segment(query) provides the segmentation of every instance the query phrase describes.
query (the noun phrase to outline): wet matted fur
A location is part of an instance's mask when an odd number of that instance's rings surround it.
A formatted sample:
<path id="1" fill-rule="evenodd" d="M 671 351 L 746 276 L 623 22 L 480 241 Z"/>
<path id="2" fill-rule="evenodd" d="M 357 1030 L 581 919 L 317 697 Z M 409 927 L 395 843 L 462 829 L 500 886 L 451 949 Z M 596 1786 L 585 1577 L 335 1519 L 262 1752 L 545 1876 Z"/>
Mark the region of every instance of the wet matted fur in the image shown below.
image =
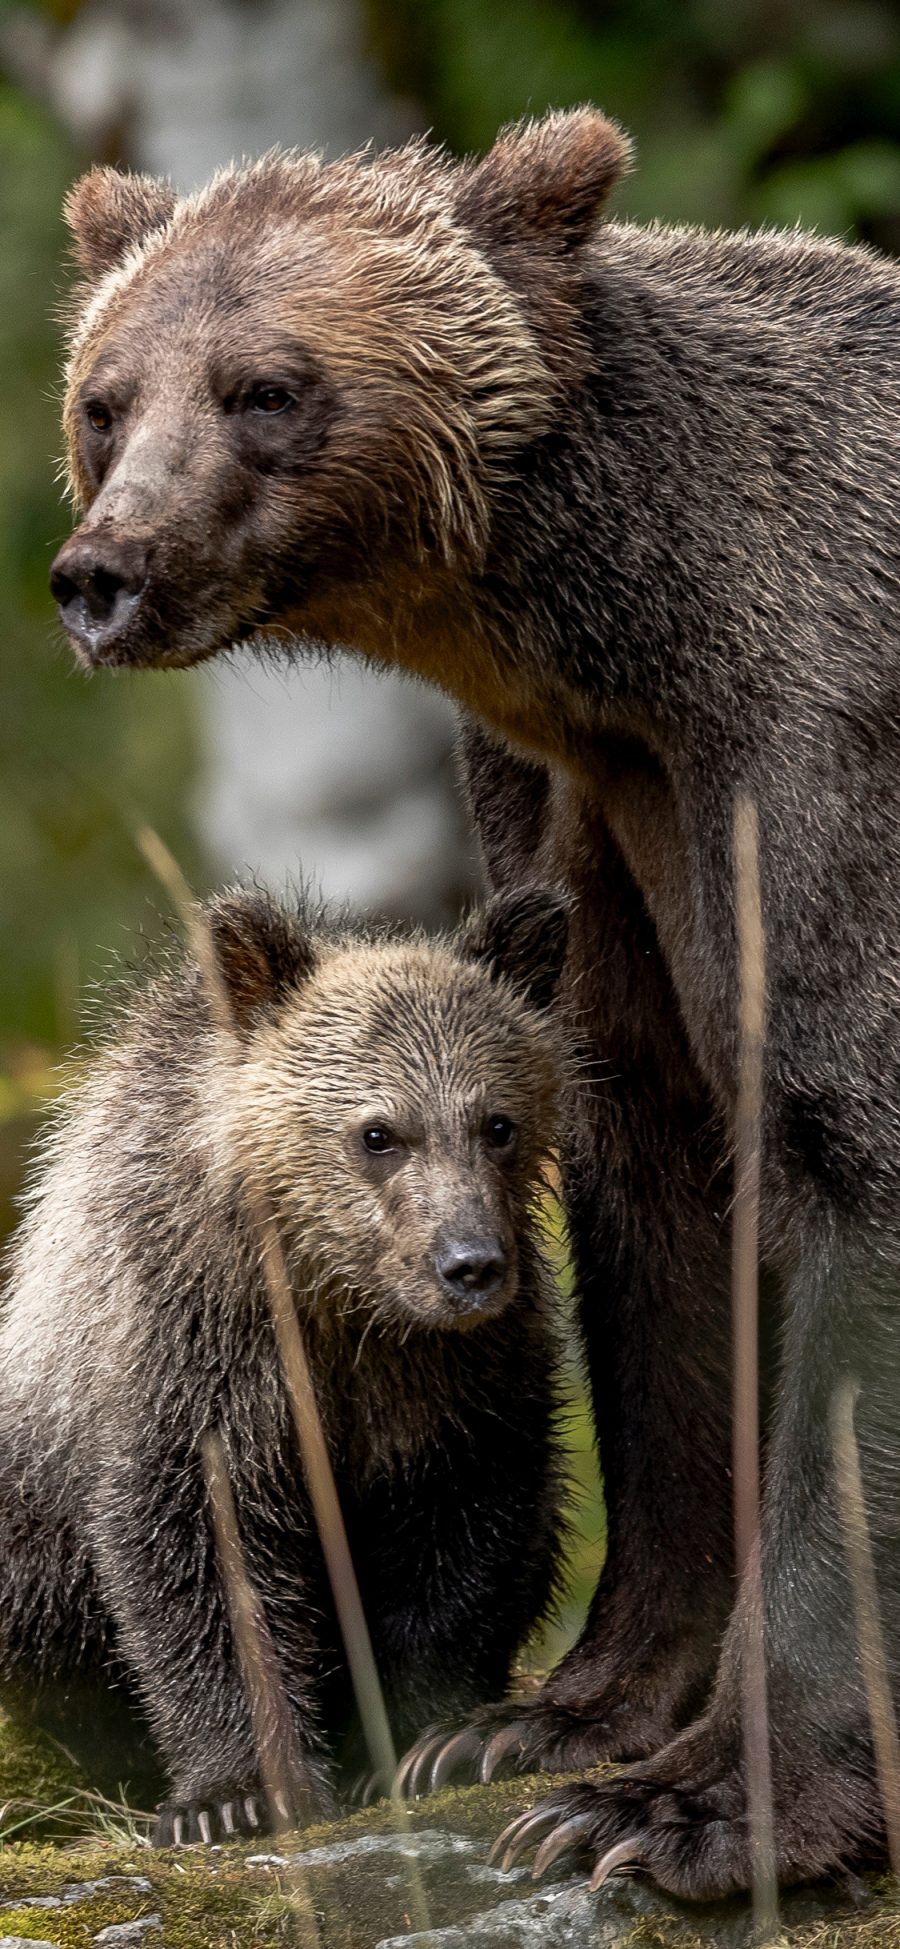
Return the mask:
<path id="1" fill-rule="evenodd" d="M 628 152 L 620 131 L 588 108 L 505 131 L 485 159 L 458 164 L 421 143 L 387 158 L 271 158 L 180 201 L 165 186 L 96 172 L 74 190 L 69 211 L 87 282 L 75 309 L 66 411 L 71 473 L 86 516 L 59 558 L 55 583 L 73 639 L 89 664 L 190 662 L 264 628 L 285 638 L 344 645 L 438 681 L 480 719 L 465 735 L 471 797 L 493 885 L 510 887 L 537 870 L 574 893 L 577 918 L 564 995 L 595 1080 L 580 1131 L 569 1115 L 564 1173 L 610 1515 L 607 1559 L 583 1639 L 511 1733 L 506 1762 L 574 1767 L 609 1757 L 638 1763 L 625 1779 L 553 1803 L 572 1835 L 602 1853 L 625 1838 L 669 1889 L 707 1896 L 745 1885 L 751 1871 L 738 1730 L 744 1604 L 733 1600 L 729 1266 L 737 1021 L 732 833 L 738 791 L 758 806 L 768 970 L 762 1238 L 770 1361 L 763 1555 L 779 1873 L 788 1879 L 827 1871 L 884 1843 L 830 1454 L 828 1404 L 844 1375 L 859 1381 L 858 1432 L 893 1681 L 900 1651 L 897 1539 L 900 1207 L 900 802 L 900 500 L 898 480 L 900 273 L 872 252 L 796 233 L 720 234 L 599 220 Z"/>
<path id="2" fill-rule="evenodd" d="M 107 1757 L 98 1724 L 104 1680 L 120 1685 L 111 1728 L 131 1697 L 148 1722 L 170 1780 L 157 1838 L 210 1838 L 260 1825 L 263 1815 L 251 1721 L 214 1544 L 202 1462 L 203 1436 L 220 1431 L 245 1552 L 287 1705 L 280 1768 L 293 1780 L 296 1817 L 329 1808 L 334 1787 L 365 1757 L 352 1726 L 350 1687 L 277 1354 L 254 1209 L 264 1197 L 281 1236 L 395 1740 L 402 1744 L 435 1713 L 489 1701 L 507 1683 L 513 1653 L 551 1601 L 562 1535 L 555 1303 L 540 1247 L 541 1177 L 554 1136 L 562 1052 L 548 1007 L 565 952 L 566 912 L 558 897 L 536 891 L 495 900 L 451 941 L 372 939 L 323 927 L 256 892 L 218 896 L 207 914 L 235 1026 L 217 1027 L 198 968 L 177 963 L 138 991 L 44 1142 L 0 1311 L 0 1678 L 7 1698 L 126 1779 L 141 1759 L 118 1735 Z"/>

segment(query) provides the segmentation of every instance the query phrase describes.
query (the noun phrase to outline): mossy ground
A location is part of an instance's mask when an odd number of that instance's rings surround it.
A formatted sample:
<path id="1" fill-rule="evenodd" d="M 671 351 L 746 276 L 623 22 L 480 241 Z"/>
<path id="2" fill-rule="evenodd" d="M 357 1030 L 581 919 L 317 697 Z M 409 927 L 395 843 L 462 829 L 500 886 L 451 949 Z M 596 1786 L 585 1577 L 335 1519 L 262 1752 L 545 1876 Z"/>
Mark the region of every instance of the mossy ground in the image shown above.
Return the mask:
<path id="1" fill-rule="evenodd" d="M 546 1779 L 496 1783 L 487 1788 L 447 1789 L 409 1810 L 408 1827 L 422 1852 L 412 1874 L 396 1812 L 384 1802 L 343 1821 L 292 1835 L 219 1849 L 152 1853 L 138 1828 L 91 1803 L 69 1760 L 40 1738 L 0 1724 L 0 1837 L 0 1915 L 0 1935 L 53 1943 L 60 1949 L 91 1949 L 101 1929 L 157 1915 L 162 1929 L 147 1929 L 146 1949 L 268 1949 L 269 1944 L 301 1949 L 367 1949 L 421 1932 L 426 1920 L 434 1931 L 461 1928 L 474 1946 L 489 1938 L 466 1924 L 502 1902 L 527 1902 L 534 1892 L 527 1872 L 504 1878 L 487 1866 L 487 1845 L 513 1813 L 546 1789 Z M 746 1907 L 735 1903 L 712 1909 L 672 1909 L 646 1883 L 635 1880 L 612 1885 L 584 1909 L 583 1941 L 632 1949 L 735 1949 L 752 1938 Z M 884 1881 L 854 1895 L 839 1891 L 798 1891 L 785 1902 L 783 1941 L 793 1949 L 900 1949 L 900 1895 Z M 63 1838 L 21 1838 L 34 1830 L 16 1826 L 17 1809 L 57 1809 L 44 1826 Z M 541 1939 L 537 1920 L 533 1934 L 490 1937 L 491 1947 Z M 63 1899 L 58 1907 L 28 1905 L 47 1896 Z"/>

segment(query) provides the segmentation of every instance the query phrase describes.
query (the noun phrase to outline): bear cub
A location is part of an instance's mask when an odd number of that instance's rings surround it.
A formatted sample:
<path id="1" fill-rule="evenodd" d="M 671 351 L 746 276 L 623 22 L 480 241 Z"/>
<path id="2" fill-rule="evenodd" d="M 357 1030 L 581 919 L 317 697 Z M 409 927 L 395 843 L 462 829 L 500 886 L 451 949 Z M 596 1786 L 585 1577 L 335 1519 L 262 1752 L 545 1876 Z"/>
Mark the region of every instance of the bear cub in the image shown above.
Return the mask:
<path id="1" fill-rule="evenodd" d="M 265 1821 L 257 1754 L 213 1533 L 201 1452 L 208 1432 L 220 1432 L 246 1560 L 289 1710 L 288 1757 L 296 1818 L 329 1808 L 361 1757 L 349 1681 L 282 1377 L 247 1184 L 261 1187 L 282 1243 L 397 1749 L 436 1716 L 472 1708 L 503 1692 L 515 1650 L 550 1603 L 558 1570 L 562 1471 L 554 1426 L 558 1399 L 552 1294 L 541 1251 L 538 1194 L 554 1133 L 562 1054 L 549 1008 L 566 949 L 567 911 L 556 894 L 534 889 L 494 900 L 449 943 L 340 933 L 255 891 L 219 895 L 204 912 L 231 1021 L 223 1028 L 199 964 L 188 954 L 140 989 L 83 1083 L 66 1098 L 35 1175 L 28 1214 L 12 1253 L 0 1326 L 0 1666 L 6 1702 L 63 1728 L 81 1701 L 113 1696 L 113 1719 L 144 1719 L 169 1780 L 154 1834 L 158 1844 L 251 1831 Z"/>

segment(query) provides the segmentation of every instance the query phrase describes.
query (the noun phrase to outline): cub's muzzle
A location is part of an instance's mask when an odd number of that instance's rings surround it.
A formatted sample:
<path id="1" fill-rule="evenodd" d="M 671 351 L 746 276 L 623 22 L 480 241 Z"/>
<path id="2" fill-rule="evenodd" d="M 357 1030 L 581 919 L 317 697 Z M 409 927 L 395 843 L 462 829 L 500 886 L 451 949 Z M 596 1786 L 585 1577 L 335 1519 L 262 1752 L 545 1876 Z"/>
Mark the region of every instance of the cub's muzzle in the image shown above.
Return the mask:
<path id="1" fill-rule="evenodd" d="M 502 1285 L 508 1269 L 507 1255 L 498 1237 L 485 1235 L 445 1241 L 435 1253 L 435 1269 L 446 1301 L 459 1313 L 475 1313 L 487 1307 Z"/>
<path id="2" fill-rule="evenodd" d="M 50 588 L 59 608 L 60 620 L 78 650 L 92 663 L 123 661 L 127 636 L 135 620 L 148 577 L 148 559 L 145 544 L 136 541 L 75 534 L 60 550 L 50 570 Z"/>

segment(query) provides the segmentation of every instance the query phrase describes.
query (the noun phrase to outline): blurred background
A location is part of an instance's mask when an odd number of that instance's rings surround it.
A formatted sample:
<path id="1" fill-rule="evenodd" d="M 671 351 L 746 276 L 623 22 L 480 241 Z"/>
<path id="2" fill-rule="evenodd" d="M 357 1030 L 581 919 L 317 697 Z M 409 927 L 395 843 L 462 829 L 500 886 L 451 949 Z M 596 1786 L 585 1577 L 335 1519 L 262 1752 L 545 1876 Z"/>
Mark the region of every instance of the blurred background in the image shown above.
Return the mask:
<path id="1" fill-rule="evenodd" d="M 423 688 L 346 668 L 260 672 L 249 659 L 188 674 L 83 677 L 60 641 L 47 591 L 47 567 L 69 524 L 58 480 L 59 334 L 53 312 L 66 283 L 61 201 L 67 183 L 94 159 L 163 172 L 188 189 L 226 160 L 280 143 L 340 150 L 428 129 L 455 150 L 484 149 L 503 120 L 590 98 L 618 117 L 637 138 L 638 168 L 616 200 L 618 213 L 719 225 L 800 224 L 900 252 L 900 14 L 883 0 L 312 0 L 0 0 L 0 1142 L 0 1232 L 9 1225 L 27 1139 L 62 1052 L 102 1010 L 103 987 L 121 960 L 136 960 L 135 933 L 153 934 L 164 902 L 133 844 L 134 826 L 148 820 L 166 838 L 198 888 L 251 869 L 277 881 L 301 870 L 359 909 L 447 922 L 477 885 L 477 867 L 452 779 L 453 714 Z"/>

